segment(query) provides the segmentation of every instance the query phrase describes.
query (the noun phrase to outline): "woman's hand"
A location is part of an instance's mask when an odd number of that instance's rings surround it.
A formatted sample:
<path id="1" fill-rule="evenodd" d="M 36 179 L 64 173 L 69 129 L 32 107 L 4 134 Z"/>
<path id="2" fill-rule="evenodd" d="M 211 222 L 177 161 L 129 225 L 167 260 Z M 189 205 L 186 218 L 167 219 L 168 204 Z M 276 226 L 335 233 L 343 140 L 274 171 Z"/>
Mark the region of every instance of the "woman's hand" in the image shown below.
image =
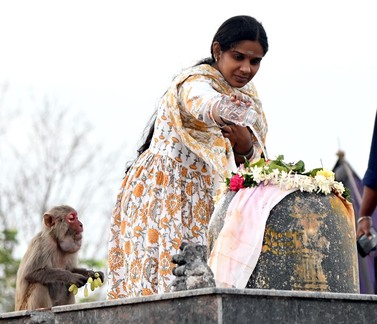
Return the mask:
<path id="1" fill-rule="evenodd" d="M 231 143 L 232 147 L 237 147 L 235 148 L 237 152 L 246 153 L 249 151 L 252 145 L 251 134 L 250 130 L 246 127 L 244 127 L 237 125 L 227 125 L 222 127 L 222 132 L 224 137 L 229 139 Z"/>
<path id="2" fill-rule="evenodd" d="M 233 93 L 228 96 L 223 96 L 221 99 L 225 101 L 220 105 L 214 105 L 214 109 L 212 109 L 212 114 L 211 118 L 218 126 L 222 127 L 226 125 L 233 125 L 235 124 L 231 121 L 224 118 L 219 115 L 220 107 L 220 106 L 224 104 L 229 106 L 229 108 L 223 108 L 226 110 L 232 109 L 231 110 L 237 109 L 237 106 L 245 105 L 249 107 L 253 104 L 253 100 L 249 97 L 246 95 L 241 94 L 243 93 Z"/>
<path id="3" fill-rule="evenodd" d="M 245 158 L 250 159 L 253 154 L 253 140 L 252 131 L 247 127 L 243 127 L 238 125 L 232 124 L 227 124 L 223 126 L 222 125 L 221 130 L 224 137 L 229 139 L 233 149 L 236 164 L 238 165 L 245 162 Z M 248 107 L 252 105 L 252 101 L 250 97 L 243 95 L 240 93 L 232 93 L 229 97 L 232 102 L 239 106 L 242 104 L 246 104 Z"/>
<path id="4" fill-rule="evenodd" d="M 242 103 L 246 104 L 247 107 L 251 106 L 252 103 L 251 98 L 248 97 L 248 96 L 240 94 L 241 93 L 232 93 L 230 96 L 230 100 L 236 104 L 239 105 Z"/>
<path id="5" fill-rule="evenodd" d="M 236 125 L 227 125 L 222 127 L 222 132 L 224 137 L 229 139 L 233 148 L 235 155 L 235 160 L 237 165 L 245 162 L 245 157 L 250 158 L 253 153 L 252 148 L 253 150 L 252 134 L 249 128 Z"/>

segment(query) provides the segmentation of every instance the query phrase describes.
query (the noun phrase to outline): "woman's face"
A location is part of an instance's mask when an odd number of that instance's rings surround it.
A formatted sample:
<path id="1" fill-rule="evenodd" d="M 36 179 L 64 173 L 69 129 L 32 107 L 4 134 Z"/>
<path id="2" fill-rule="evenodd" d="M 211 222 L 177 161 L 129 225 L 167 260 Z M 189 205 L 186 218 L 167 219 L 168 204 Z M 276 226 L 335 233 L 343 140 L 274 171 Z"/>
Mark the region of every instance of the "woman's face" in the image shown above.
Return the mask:
<path id="1" fill-rule="evenodd" d="M 223 52 L 221 51 L 219 43 L 215 42 L 213 45 L 213 51 L 216 62 L 214 67 L 218 69 L 228 83 L 233 87 L 240 88 L 247 84 L 255 75 L 259 69 L 261 61 L 264 55 L 262 47 L 258 41 L 243 40 L 239 42 L 235 47 Z"/>

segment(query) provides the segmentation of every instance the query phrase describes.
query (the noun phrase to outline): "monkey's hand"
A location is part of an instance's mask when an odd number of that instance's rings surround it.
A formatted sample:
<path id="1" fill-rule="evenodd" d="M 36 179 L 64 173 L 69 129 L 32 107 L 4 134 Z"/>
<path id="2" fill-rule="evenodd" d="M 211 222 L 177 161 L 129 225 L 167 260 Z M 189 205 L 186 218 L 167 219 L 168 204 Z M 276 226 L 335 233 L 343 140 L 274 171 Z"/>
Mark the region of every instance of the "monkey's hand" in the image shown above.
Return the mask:
<path id="1" fill-rule="evenodd" d="M 71 273 L 70 279 L 69 280 L 69 284 L 74 284 L 78 287 L 80 287 L 84 286 L 87 281 L 87 277 L 81 274 L 77 273 Z"/>
<path id="2" fill-rule="evenodd" d="M 75 273 L 78 273 L 84 275 L 87 279 L 89 278 L 93 278 L 93 279 L 97 278 L 96 273 L 98 273 L 102 281 L 104 279 L 104 275 L 103 272 L 99 271 L 95 271 L 84 268 L 73 268 L 71 271 Z"/>
<path id="3" fill-rule="evenodd" d="M 89 270 L 88 273 L 88 277 L 90 277 L 94 279 L 99 278 L 100 278 L 103 283 L 104 279 L 104 273 L 100 271 L 95 271 Z"/>

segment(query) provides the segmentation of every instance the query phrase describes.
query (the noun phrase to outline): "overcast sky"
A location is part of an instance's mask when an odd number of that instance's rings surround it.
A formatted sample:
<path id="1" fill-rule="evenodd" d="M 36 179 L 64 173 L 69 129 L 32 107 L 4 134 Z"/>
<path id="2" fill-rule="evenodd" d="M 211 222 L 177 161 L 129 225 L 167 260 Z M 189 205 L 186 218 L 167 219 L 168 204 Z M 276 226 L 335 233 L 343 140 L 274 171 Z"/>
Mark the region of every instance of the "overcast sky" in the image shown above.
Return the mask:
<path id="1" fill-rule="evenodd" d="M 282 153 L 288 162 L 305 161 L 307 170 L 321 165 L 332 169 L 337 159 L 336 153 L 340 149 L 345 151 L 346 157 L 359 176 L 363 176 L 367 165 L 373 124 L 377 105 L 377 25 L 375 1 L 320 0 L 290 1 L 278 0 L 218 1 L 202 0 L 178 1 L 174 0 L 150 1 L 52 1 L 32 1 L 2 0 L 0 4 L 0 83 L 9 82 L 11 96 L 21 98 L 32 91 L 37 95 L 52 97 L 78 111 L 84 111 L 95 127 L 96 134 L 109 148 L 125 141 L 123 156 L 133 156 L 145 125 L 153 111 L 157 100 L 163 93 L 173 76 L 181 69 L 208 55 L 213 35 L 224 20 L 234 15 L 245 14 L 253 16 L 263 23 L 269 38 L 270 48 L 254 81 L 260 95 L 269 125 L 267 147 L 271 159 Z M 20 138 L 25 135 L 20 131 Z"/>

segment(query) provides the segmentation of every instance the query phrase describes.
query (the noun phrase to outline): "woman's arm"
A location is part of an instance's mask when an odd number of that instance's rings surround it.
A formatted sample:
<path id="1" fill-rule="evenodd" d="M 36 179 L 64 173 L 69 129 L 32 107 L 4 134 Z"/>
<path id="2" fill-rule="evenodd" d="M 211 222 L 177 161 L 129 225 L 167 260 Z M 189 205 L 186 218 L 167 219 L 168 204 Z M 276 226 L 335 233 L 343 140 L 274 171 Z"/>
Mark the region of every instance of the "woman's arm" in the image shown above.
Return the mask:
<path id="1" fill-rule="evenodd" d="M 222 126 L 222 132 L 224 137 L 229 139 L 233 148 L 234 155 L 236 164 L 239 165 L 245 162 L 245 158 L 249 160 L 253 157 L 254 153 L 254 139 L 252 135 L 252 131 L 248 127 L 244 127 L 235 125 Z"/>
<path id="2" fill-rule="evenodd" d="M 185 107 L 195 118 L 204 122 L 208 125 L 213 126 L 217 125 L 223 129 L 223 133 L 225 137 L 235 135 L 236 137 L 233 144 L 236 145 L 235 152 L 242 154 L 250 155 L 251 145 L 250 140 L 252 141 L 253 147 L 253 151 L 260 151 L 260 147 L 264 152 L 264 140 L 267 130 L 267 124 L 264 116 L 258 103 L 250 97 L 243 95 L 234 96 L 221 94 L 213 89 L 209 83 L 197 80 L 193 82 L 186 82 L 181 85 L 180 94 L 181 102 Z M 253 134 L 252 138 L 248 136 L 248 142 L 241 141 L 237 142 L 238 134 L 240 127 L 245 128 L 247 127 Z M 230 129 L 225 127 L 231 126 L 241 126 L 239 127 Z M 247 134 L 245 129 L 245 133 L 239 133 L 242 138 Z M 243 155 L 238 161 L 244 161 Z"/>
<path id="3" fill-rule="evenodd" d="M 219 126 L 223 126 L 227 124 L 234 124 L 245 127 L 254 124 L 254 120 L 258 118 L 259 113 L 255 110 L 257 103 L 250 97 L 244 95 L 236 97 L 232 95 L 228 95 L 222 94 L 213 89 L 209 83 L 197 80 L 192 82 L 188 81 L 184 82 L 180 87 L 179 96 L 184 106 L 194 117 L 211 125 L 215 124 Z"/>

